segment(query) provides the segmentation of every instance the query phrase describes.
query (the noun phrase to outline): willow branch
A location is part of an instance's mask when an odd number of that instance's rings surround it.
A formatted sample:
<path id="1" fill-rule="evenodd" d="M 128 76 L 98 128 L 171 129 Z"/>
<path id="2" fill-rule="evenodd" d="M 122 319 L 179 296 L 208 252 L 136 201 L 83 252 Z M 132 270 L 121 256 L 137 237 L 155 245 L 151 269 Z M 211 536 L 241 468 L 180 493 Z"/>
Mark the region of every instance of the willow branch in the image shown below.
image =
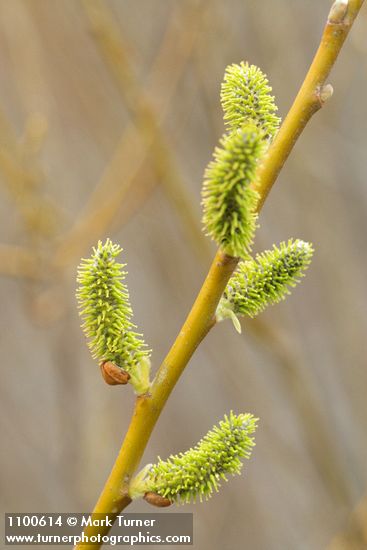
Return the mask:
<path id="1" fill-rule="evenodd" d="M 335 2 L 329 14 L 319 47 L 303 83 L 293 104 L 278 133 L 277 137 L 270 148 L 268 158 L 260 170 L 258 190 L 260 194 L 259 208 L 261 208 L 298 138 L 311 118 L 331 96 L 333 92 L 332 86 L 325 83 L 364 0 L 349 0 L 348 4 L 340 1 Z"/>
<path id="2" fill-rule="evenodd" d="M 129 504 L 128 489 L 130 480 L 139 463 L 154 427 L 167 400 L 175 385 L 196 349 L 215 322 L 214 315 L 219 301 L 228 281 L 237 265 L 239 259 L 225 255 L 220 249 L 216 255 L 203 285 L 183 326 L 174 343 L 160 367 L 153 382 L 150 393 L 137 398 L 135 407 L 129 428 L 113 468 L 94 510 L 94 513 L 112 513 L 117 514 Z M 341 2 L 335 2 L 329 16 L 317 53 L 299 93 L 270 150 L 266 160 L 260 171 L 260 184 L 258 188 L 260 195 L 260 210 L 285 161 L 310 118 L 324 103 L 330 95 L 330 88 L 324 88 L 324 82 L 329 73 L 350 28 L 364 0 L 350 0 L 348 6 Z M 108 528 L 92 527 L 86 530 L 86 535 L 105 534 Z M 77 547 L 91 550 L 95 546 L 86 544 Z"/>

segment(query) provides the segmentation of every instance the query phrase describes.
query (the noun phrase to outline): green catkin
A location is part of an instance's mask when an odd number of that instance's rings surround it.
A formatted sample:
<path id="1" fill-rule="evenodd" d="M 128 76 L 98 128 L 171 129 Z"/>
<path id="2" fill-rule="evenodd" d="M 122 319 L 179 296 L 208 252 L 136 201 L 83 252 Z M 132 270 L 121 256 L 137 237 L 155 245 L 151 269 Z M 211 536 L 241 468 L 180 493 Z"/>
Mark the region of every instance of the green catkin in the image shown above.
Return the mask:
<path id="1" fill-rule="evenodd" d="M 297 284 L 309 265 L 313 254 L 312 244 L 299 240 L 291 240 L 281 243 L 277 248 L 274 244 L 273 249 L 257 255 L 255 259 L 240 263 L 238 269 L 230 279 L 217 309 L 216 317 L 218 321 L 231 317 L 238 331 L 239 323 L 235 316 L 246 316 L 254 317 L 264 310 L 268 305 L 277 303 L 284 299 L 290 293 L 290 289 Z"/>
<path id="2" fill-rule="evenodd" d="M 210 162 L 205 172 L 202 193 L 203 215 L 203 221 L 207 234 L 231 256 L 247 257 L 251 247 L 256 226 L 257 215 L 255 210 L 258 199 L 258 194 L 253 187 L 258 162 L 264 151 L 264 143 L 261 133 L 254 124 L 248 124 L 229 136 L 224 136 L 221 141 L 221 147 L 216 148 L 214 154 L 214 160 Z"/>
<path id="3" fill-rule="evenodd" d="M 271 94 L 272 89 L 265 74 L 256 66 L 242 62 L 238 64 L 229 65 L 226 69 L 221 89 L 221 101 L 224 113 L 224 119 L 231 132 L 242 127 L 244 123 L 253 122 L 263 133 L 265 138 L 272 139 L 277 131 L 279 127 L 281 119 L 276 115 L 277 107 L 275 103 L 274 98 Z"/>
<path id="4" fill-rule="evenodd" d="M 171 456 L 165 461 L 160 460 L 154 465 L 147 465 L 136 477 L 132 482 L 130 488 L 130 496 L 135 499 L 147 492 L 151 491 L 176 503 L 185 503 L 206 500 L 211 496 L 214 491 L 218 491 L 222 480 L 227 480 L 227 475 L 240 474 L 242 467 L 242 459 L 249 459 L 254 444 L 254 438 L 250 436 L 255 432 L 258 419 L 250 414 L 242 414 L 236 415 L 232 412 L 216 426 L 193 448 L 184 453 Z"/>
<path id="5" fill-rule="evenodd" d="M 121 247 L 107 239 L 103 245 L 101 240 L 93 251 L 91 258 L 82 260 L 78 268 L 77 280 L 80 286 L 77 291 L 77 298 L 81 316 L 83 320 L 82 328 L 88 340 L 88 345 L 94 358 L 101 362 L 110 361 L 130 374 L 132 383 L 138 393 L 143 393 L 147 385 L 146 375 L 148 370 L 149 354 L 141 335 L 134 331 L 135 327 L 131 320 L 133 313 L 130 303 L 128 290 L 123 282 L 126 274 L 122 269 L 126 266 L 117 262 L 116 258 L 122 251 Z M 143 381 L 139 375 L 143 375 Z"/>

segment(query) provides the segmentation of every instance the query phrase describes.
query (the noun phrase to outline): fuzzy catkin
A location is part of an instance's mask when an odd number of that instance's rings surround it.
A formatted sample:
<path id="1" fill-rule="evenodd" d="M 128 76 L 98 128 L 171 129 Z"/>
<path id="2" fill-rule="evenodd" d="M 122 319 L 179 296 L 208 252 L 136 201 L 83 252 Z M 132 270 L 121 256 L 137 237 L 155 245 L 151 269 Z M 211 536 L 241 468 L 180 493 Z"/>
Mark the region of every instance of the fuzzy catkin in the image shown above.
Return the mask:
<path id="1" fill-rule="evenodd" d="M 104 244 L 99 241 L 90 259 L 84 259 L 79 266 L 77 280 L 80 286 L 77 291 L 77 297 L 81 316 L 83 320 L 82 328 L 86 335 L 93 357 L 101 361 L 110 361 L 129 373 L 145 358 L 149 356 L 141 336 L 134 331 L 135 325 L 131 322 L 132 312 L 127 288 L 123 282 L 126 274 L 122 269 L 126 266 L 117 262 L 116 258 L 122 251 L 121 247 L 107 239 Z"/>
<path id="2" fill-rule="evenodd" d="M 238 64 L 229 65 L 226 69 L 221 89 L 221 101 L 224 113 L 224 119 L 231 132 L 242 127 L 244 123 L 252 122 L 262 131 L 265 139 L 272 139 L 279 128 L 280 122 L 280 118 L 276 115 L 277 107 L 275 103 L 274 98 L 271 94 L 272 89 L 265 74 L 256 66 L 242 62 Z"/>
<path id="3" fill-rule="evenodd" d="M 232 411 L 229 416 L 225 416 L 218 426 L 214 426 L 195 447 L 186 452 L 171 456 L 165 461 L 159 459 L 158 463 L 150 467 L 144 482 L 145 489 L 153 492 L 174 502 L 188 503 L 209 498 L 214 491 L 218 491 L 222 480 L 227 480 L 227 475 L 240 474 L 242 467 L 242 460 L 250 457 L 252 449 L 255 444 L 252 435 L 256 429 L 258 419 L 250 414 L 243 414 L 235 415 Z"/>
<path id="4" fill-rule="evenodd" d="M 214 160 L 210 162 L 205 172 L 202 193 L 203 215 L 203 221 L 207 234 L 231 256 L 246 257 L 250 251 L 256 226 L 257 215 L 255 211 L 258 199 L 258 194 L 253 187 L 258 162 L 264 152 L 264 144 L 261 133 L 254 124 L 247 124 L 239 130 L 221 139 L 221 147 L 216 148 L 214 154 Z"/>
<path id="5" fill-rule="evenodd" d="M 233 315 L 254 317 L 264 310 L 268 305 L 277 303 L 284 299 L 290 293 L 290 289 L 297 284 L 309 265 L 313 254 L 313 249 L 311 244 L 298 239 L 280 243 L 279 247 L 274 245 L 272 249 L 257 255 L 255 259 L 240 263 L 238 268 L 229 281 L 217 310 L 217 321 Z"/>

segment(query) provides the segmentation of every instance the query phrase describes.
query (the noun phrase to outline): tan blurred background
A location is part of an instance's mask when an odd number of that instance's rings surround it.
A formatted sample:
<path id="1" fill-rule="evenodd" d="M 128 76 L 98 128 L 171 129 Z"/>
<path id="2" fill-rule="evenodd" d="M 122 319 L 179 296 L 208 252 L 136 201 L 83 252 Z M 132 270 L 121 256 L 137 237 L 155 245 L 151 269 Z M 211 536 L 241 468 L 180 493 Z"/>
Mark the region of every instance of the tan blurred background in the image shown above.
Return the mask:
<path id="1" fill-rule="evenodd" d="M 135 319 L 152 349 L 156 368 L 182 324 L 205 273 L 214 247 L 200 235 L 200 190 L 203 171 L 223 130 L 219 91 L 225 65 L 243 60 L 259 65 L 270 77 L 282 117 L 289 107 L 315 51 L 330 4 L 329 0 L 262 0 L 156 0 L 84 2 L 77 0 L 0 0 L 0 285 L 0 332 L 4 380 L 0 396 L 2 441 L 0 456 L 2 510 L 10 512 L 90 511 L 113 463 L 128 424 L 134 398 L 127 388 L 105 386 L 88 351 L 79 324 L 74 295 L 76 265 L 98 239 L 109 236 L 124 247 Z M 316 255 L 305 281 L 286 302 L 271 309 L 257 321 L 246 321 L 242 336 L 236 334 L 229 322 L 215 328 L 195 355 L 165 408 L 145 455 L 144 463 L 190 447 L 228 410 L 252 412 L 261 418 L 255 451 L 243 477 L 234 479 L 207 503 L 179 510 L 194 512 L 195 549 L 301 550 L 367 548 L 367 512 L 363 499 L 367 491 L 366 249 L 367 175 L 367 10 L 364 6 L 330 78 L 336 92 L 330 102 L 310 123 L 283 171 L 264 208 L 256 244 L 258 250 L 293 236 L 314 242 Z M 128 511 L 155 511 L 145 503 L 136 503 Z"/>

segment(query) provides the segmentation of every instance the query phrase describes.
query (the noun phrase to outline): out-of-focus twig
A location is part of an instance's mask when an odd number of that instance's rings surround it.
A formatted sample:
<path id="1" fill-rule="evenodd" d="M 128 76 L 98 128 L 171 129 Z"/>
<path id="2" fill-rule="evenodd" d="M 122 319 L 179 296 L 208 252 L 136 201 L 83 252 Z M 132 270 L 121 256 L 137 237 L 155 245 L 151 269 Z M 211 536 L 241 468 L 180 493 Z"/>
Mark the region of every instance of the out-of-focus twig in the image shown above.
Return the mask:
<path id="1" fill-rule="evenodd" d="M 48 130 L 48 120 L 40 113 L 35 112 L 30 115 L 26 121 L 23 133 L 20 139 L 18 148 L 20 157 L 23 165 L 31 166 L 32 170 L 36 169 L 37 173 L 42 173 L 38 164 L 38 157 L 41 152 Z M 40 186 L 44 183 L 44 179 L 41 175 L 37 180 L 38 185 Z"/>
<path id="2" fill-rule="evenodd" d="M 300 366 L 299 359 L 294 347 L 294 342 L 290 342 L 277 326 L 260 318 L 254 318 L 250 323 L 246 323 L 246 333 L 251 327 L 251 334 L 261 341 L 262 347 L 269 348 L 272 357 L 278 364 L 280 368 L 279 373 L 287 390 L 287 394 L 294 405 L 307 447 L 310 453 L 313 463 L 321 478 L 327 490 L 333 499 L 338 499 L 343 506 L 349 506 L 351 501 L 348 481 L 345 470 L 338 459 L 338 449 L 321 413 L 313 397 L 314 393 L 308 377 Z"/>
<path id="3" fill-rule="evenodd" d="M 201 230 L 196 211 L 193 207 L 194 201 L 188 192 L 174 159 L 173 153 L 161 129 L 159 118 L 150 99 L 149 94 L 146 93 L 135 72 L 126 53 L 126 48 L 123 36 L 113 17 L 102 0 L 82 0 L 82 4 L 90 21 L 93 33 L 103 55 L 117 83 L 118 88 L 139 132 L 145 147 L 149 152 L 150 159 L 163 188 L 181 218 L 184 218 L 184 226 L 194 246 L 201 253 L 207 249 Z M 194 12 L 190 10 L 189 17 L 189 24 L 198 19 L 198 11 L 196 7 Z M 183 24 L 184 32 L 190 26 Z"/>
<path id="4" fill-rule="evenodd" d="M 366 550 L 367 546 L 367 496 L 364 496 L 352 512 L 345 530 L 337 535 L 335 537 L 328 546 L 328 550 Z"/>
<path id="5" fill-rule="evenodd" d="M 177 167 L 170 147 L 160 127 L 160 122 L 149 96 L 145 91 L 134 72 L 126 53 L 125 43 L 119 29 L 104 3 L 97 0 L 83 0 L 82 4 L 90 21 L 94 36 L 114 77 L 126 105 L 131 114 L 144 145 L 144 154 L 147 149 L 159 181 L 183 222 L 184 228 L 194 247 L 201 254 L 208 251 L 207 242 L 203 238 L 196 210 L 193 206 L 195 202 L 191 197 Z M 197 25 L 198 11 L 195 6 L 195 16 L 191 10 L 189 22 Z M 183 25 L 184 33 L 190 25 Z"/>
<path id="6" fill-rule="evenodd" d="M 6 147 L 10 149 L 14 154 L 17 150 L 17 143 L 15 134 L 4 113 L 0 110 L 0 147 Z"/>
<path id="7" fill-rule="evenodd" d="M 40 265 L 37 257 L 31 250 L 17 246 L 10 246 L 1 244 L 0 247 L 0 272 L 2 275 L 35 280 L 43 279 L 44 275 L 40 270 Z"/>
<path id="8" fill-rule="evenodd" d="M 43 193 L 42 188 L 44 177 L 42 170 L 38 162 L 38 157 L 47 129 L 47 121 L 40 114 L 31 114 L 27 120 L 23 139 L 18 142 L 10 125 L 4 116 L 0 116 L 0 170 L 1 178 L 13 200 L 27 231 L 27 239 L 32 247 L 40 239 L 49 239 L 53 237 L 56 229 L 56 221 L 58 214 L 56 207 Z"/>
<path id="9" fill-rule="evenodd" d="M 112 159 L 106 168 L 100 181 L 88 200 L 76 223 L 60 242 L 55 254 L 55 266 L 59 269 L 64 269 L 83 254 L 84 249 L 98 238 L 113 223 L 113 219 L 119 212 L 122 204 L 129 200 L 129 193 L 146 159 L 147 152 L 134 124 L 130 123 L 126 128 Z M 161 89 L 159 105 L 160 123 L 164 117 L 171 99 L 176 89 L 183 71 L 192 52 L 198 35 L 200 18 L 192 17 L 192 7 L 183 15 L 184 21 L 191 21 L 191 25 L 183 27 L 185 32 L 177 32 L 177 15 L 175 11 L 163 37 L 162 42 L 148 78 L 149 86 L 149 96 L 155 97 Z"/>

